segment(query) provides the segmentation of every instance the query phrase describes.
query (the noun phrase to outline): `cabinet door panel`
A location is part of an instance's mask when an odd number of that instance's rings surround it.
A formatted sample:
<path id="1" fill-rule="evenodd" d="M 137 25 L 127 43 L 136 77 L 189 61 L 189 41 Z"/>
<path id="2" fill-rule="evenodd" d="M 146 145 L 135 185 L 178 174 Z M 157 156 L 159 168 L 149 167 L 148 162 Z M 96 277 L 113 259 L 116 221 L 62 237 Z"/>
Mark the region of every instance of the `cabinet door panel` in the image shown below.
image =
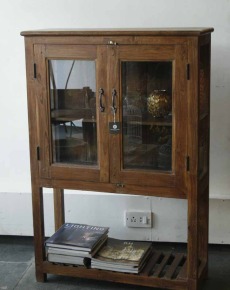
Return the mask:
<path id="1" fill-rule="evenodd" d="M 186 48 L 182 46 L 171 46 L 120 46 L 110 51 L 111 66 L 117 69 L 113 77 L 111 76 L 111 90 L 116 87 L 117 93 L 117 107 L 119 107 L 115 114 L 111 111 L 110 118 L 110 122 L 116 124 L 121 124 L 121 129 L 119 134 L 111 134 L 110 139 L 112 151 L 110 156 L 111 166 L 111 181 L 115 183 L 139 184 L 151 186 L 166 186 L 175 187 L 179 179 L 185 186 L 186 138 L 186 114 L 187 107 L 186 94 Z"/>
<path id="2" fill-rule="evenodd" d="M 105 71 L 102 69 L 104 60 L 106 57 L 106 50 L 95 46 L 81 46 L 50 45 L 35 47 L 35 57 L 37 64 L 37 72 L 41 71 L 37 85 L 37 90 L 42 99 L 39 106 L 40 122 L 40 135 L 39 137 L 41 149 L 41 176 L 49 178 L 75 179 L 93 181 L 108 181 L 108 162 L 103 162 L 102 159 L 106 158 L 108 142 L 108 138 L 104 136 L 106 123 L 105 113 L 100 110 L 99 90 L 106 86 L 105 75 Z M 104 97 L 101 93 L 101 102 L 105 102 Z M 103 139 L 103 143 L 98 141 Z"/>

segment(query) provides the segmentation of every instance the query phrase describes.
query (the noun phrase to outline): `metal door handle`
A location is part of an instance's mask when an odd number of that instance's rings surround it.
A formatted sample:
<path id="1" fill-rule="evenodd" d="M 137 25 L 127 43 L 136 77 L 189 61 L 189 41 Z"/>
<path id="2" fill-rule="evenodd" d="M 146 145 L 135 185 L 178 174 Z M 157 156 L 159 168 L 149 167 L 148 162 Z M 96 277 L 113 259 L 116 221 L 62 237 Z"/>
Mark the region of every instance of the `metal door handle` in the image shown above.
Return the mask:
<path id="1" fill-rule="evenodd" d="M 115 102 L 117 94 L 116 90 L 114 89 L 112 89 L 112 104 L 111 109 L 112 107 L 112 112 L 115 114 L 117 110 L 116 105 L 115 107 Z"/>
<path id="2" fill-rule="evenodd" d="M 102 96 L 104 95 L 104 91 L 101 87 L 99 90 L 99 101 L 100 111 L 103 112 L 105 111 L 105 108 L 102 103 Z"/>

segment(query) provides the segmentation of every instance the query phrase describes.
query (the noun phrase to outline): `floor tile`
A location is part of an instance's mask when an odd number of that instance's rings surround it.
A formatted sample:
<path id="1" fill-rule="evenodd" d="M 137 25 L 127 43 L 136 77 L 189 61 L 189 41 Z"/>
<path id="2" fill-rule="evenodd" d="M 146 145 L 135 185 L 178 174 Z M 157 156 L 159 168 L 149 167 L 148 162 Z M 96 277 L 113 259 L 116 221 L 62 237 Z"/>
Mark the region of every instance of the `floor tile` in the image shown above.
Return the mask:
<path id="1" fill-rule="evenodd" d="M 11 262 L 27 262 L 31 260 L 34 254 L 33 253 L 34 249 L 33 244 L 33 242 L 31 238 L 17 237 L 10 237 L 6 236 L 0 238 L 0 261 Z"/>
<path id="2" fill-rule="evenodd" d="M 18 263 L 10 262 L 4 263 L 6 262 L 0 262 L 0 290 L 13 290 L 22 278 L 24 274 L 27 270 L 29 266 L 29 264 L 27 263 Z"/>
<path id="3" fill-rule="evenodd" d="M 0 237 L 0 290 L 82 290 L 142 290 L 157 289 L 153 288 L 120 284 L 116 283 L 111 283 L 102 281 L 90 280 L 80 278 L 76 278 L 52 275 L 48 275 L 48 281 L 45 283 L 40 283 L 36 282 L 35 275 L 33 240 L 32 238 L 20 237 Z M 215 246 L 209 246 L 209 274 L 208 278 L 205 282 L 202 290 L 230 290 L 230 246 L 219 245 Z"/>

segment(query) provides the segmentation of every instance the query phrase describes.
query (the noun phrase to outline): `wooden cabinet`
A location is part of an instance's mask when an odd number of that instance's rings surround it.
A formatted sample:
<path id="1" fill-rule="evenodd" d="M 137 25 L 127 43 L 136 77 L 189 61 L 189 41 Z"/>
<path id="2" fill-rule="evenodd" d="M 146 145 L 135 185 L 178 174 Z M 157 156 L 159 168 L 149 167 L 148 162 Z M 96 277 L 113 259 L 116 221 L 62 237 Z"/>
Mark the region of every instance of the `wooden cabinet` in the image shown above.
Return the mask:
<path id="1" fill-rule="evenodd" d="M 44 281 L 47 273 L 75 276 L 172 289 L 197 289 L 207 272 L 208 218 L 209 190 L 209 143 L 210 49 L 212 28 L 196 28 L 192 29 L 107 30 L 27 31 L 20 33 L 25 37 L 31 165 L 36 268 L 37 281 Z M 99 270 L 51 264 L 45 260 L 44 240 L 43 187 L 54 188 L 55 227 L 59 228 L 64 221 L 64 189 L 76 189 L 188 199 L 188 239 L 186 255 L 160 253 L 154 253 L 144 271 L 139 275 L 119 273 Z"/>

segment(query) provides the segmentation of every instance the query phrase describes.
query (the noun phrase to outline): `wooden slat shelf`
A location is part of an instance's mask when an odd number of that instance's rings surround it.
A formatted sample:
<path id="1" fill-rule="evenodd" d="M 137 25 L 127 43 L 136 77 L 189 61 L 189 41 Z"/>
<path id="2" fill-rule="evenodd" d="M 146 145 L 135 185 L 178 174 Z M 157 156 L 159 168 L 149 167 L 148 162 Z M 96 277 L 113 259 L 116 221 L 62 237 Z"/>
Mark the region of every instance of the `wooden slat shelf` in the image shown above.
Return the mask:
<path id="1" fill-rule="evenodd" d="M 127 284 L 127 278 L 129 284 L 150 286 L 157 287 L 161 286 L 168 288 L 171 283 L 175 284 L 176 289 L 186 289 L 187 285 L 187 256 L 183 253 L 177 253 L 157 251 L 153 250 L 151 256 L 148 261 L 141 273 L 137 274 L 126 273 L 122 273 L 114 271 L 109 271 L 96 269 L 86 268 L 82 266 L 71 265 L 52 263 L 45 261 L 43 264 L 43 269 L 44 273 L 50 273 L 54 274 L 71 276 L 88 278 L 93 279 L 101 279 L 101 275 L 103 276 L 103 280 L 110 281 L 121 282 L 122 284 L 124 278 Z"/>

